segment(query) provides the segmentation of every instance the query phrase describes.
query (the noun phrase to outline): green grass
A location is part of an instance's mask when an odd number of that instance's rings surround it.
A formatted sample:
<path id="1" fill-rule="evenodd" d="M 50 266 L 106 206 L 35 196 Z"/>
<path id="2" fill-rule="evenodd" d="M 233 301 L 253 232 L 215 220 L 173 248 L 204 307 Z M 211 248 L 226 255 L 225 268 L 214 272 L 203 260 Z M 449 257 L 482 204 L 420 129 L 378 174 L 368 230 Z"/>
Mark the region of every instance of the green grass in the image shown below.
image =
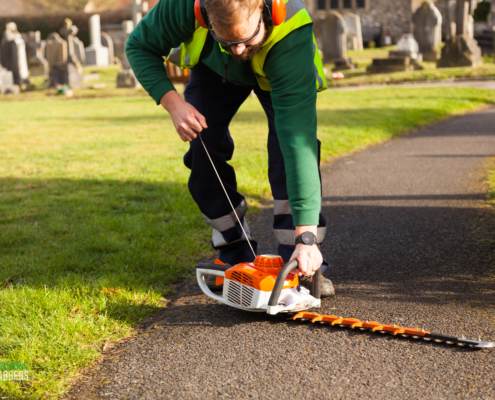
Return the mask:
<path id="1" fill-rule="evenodd" d="M 488 182 L 489 190 L 489 194 L 492 204 L 494 204 L 495 206 L 495 165 L 488 173 L 487 184 Z"/>
<path id="2" fill-rule="evenodd" d="M 188 171 L 182 164 L 182 156 L 188 146 L 179 140 L 168 115 L 147 97 L 120 97 L 78 100 L 51 97 L 36 101 L 10 101 L 1 103 L 2 117 L 0 138 L 0 361 L 27 362 L 32 379 L 24 383 L 0 382 L 0 394 L 16 398 L 60 397 L 80 368 L 90 365 L 100 354 L 103 344 L 130 335 L 135 324 L 162 308 L 173 283 L 191 274 L 195 261 L 214 257 L 209 244 L 210 232 L 187 190 Z M 323 143 L 323 159 L 328 160 L 402 134 L 410 130 L 495 102 L 495 92 L 470 88 L 434 88 L 412 89 L 386 88 L 356 92 L 324 92 L 318 96 L 319 136 Z M 236 142 L 236 154 L 232 163 L 238 174 L 240 190 L 247 195 L 251 209 L 270 194 L 267 178 L 266 119 L 257 99 L 248 98 L 231 125 L 231 132 Z"/>
<path id="3" fill-rule="evenodd" d="M 330 64 L 325 66 L 329 72 L 327 76 L 329 87 L 355 86 L 415 82 L 428 82 L 442 80 L 489 79 L 495 79 L 495 60 L 493 56 L 483 56 L 483 66 L 476 68 L 468 68 L 464 67 L 454 68 L 436 68 L 436 63 L 430 62 L 420 63 L 424 69 L 410 72 L 402 72 L 383 74 L 368 75 L 365 68 L 371 64 L 373 58 L 388 58 L 389 51 L 396 50 L 396 46 L 392 46 L 387 48 L 365 49 L 361 52 L 355 51 L 349 51 L 348 55 L 357 66 L 355 70 L 343 71 L 346 79 L 338 80 L 331 79 L 331 70 L 334 66 Z"/>

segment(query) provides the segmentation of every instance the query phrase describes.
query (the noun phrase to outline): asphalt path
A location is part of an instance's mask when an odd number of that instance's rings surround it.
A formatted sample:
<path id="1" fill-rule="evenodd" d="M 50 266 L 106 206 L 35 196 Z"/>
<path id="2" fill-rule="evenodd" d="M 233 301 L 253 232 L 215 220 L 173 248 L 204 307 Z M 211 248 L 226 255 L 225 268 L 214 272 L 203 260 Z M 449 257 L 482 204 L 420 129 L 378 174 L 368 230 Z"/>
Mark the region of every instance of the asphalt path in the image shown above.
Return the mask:
<path id="1" fill-rule="evenodd" d="M 493 207 L 488 205 L 484 180 L 495 155 L 495 107 L 449 120 L 328 164 L 322 169 L 323 189 L 323 210 L 330 227 L 322 250 L 332 265 L 325 274 L 334 282 L 337 294 L 334 299 L 324 299 L 320 313 L 424 328 L 432 332 L 455 336 L 495 341 L 495 216 Z M 411 399 L 495 398 L 495 350 L 473 350 L 338 328 L 293 322 L 283 317 L 244 312 L 218 303 L 202 295 L 194 280 L 182 282 L 165 310 L 142 326 L 140 335 L 119 345 L 106 354 L 98 365 L 87 372 L 70 393 L 69 398 L 90 399 L 252 399 L 339 399 L 344 398 Z M 261 244 L 260 253 L 273 253 L 275 247 L 271 234 L 271 209 L 258 214 L 251 223 L 252 231 Z"/>

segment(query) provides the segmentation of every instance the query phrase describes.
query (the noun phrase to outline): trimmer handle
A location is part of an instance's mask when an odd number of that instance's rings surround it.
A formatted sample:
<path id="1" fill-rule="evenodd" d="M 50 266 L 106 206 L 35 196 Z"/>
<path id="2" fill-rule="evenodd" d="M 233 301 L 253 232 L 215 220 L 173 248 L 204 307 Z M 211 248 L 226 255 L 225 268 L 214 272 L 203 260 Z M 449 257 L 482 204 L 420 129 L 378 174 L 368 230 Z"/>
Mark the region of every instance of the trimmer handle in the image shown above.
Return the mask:
<path id="1" fill-rule="evenodd" d="M 267 306 L 277 306 L 280 295 L 286 279 L 289 273 L 293 270 L 298 267 L 298 260 L 292 260 L 285 264 L 279 273 Z M 313 276 L 312 281 L 312 288 L 310 292 L 312 296 L 317 299 L 321 299 L 321 268 L 319 268 Z"/>

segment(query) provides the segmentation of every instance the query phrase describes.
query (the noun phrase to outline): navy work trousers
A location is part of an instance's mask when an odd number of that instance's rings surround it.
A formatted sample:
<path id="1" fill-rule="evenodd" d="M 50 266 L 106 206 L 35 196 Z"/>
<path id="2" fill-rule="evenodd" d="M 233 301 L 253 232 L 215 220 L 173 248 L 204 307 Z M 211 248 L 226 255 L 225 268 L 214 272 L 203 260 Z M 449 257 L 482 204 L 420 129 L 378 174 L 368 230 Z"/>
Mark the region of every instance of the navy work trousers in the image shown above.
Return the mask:
<path id="1" fill-rule="evenodd" d="M 256 94 L 268 119 L 268 175 L 274 201 L 274 231 L 278 244 L 278 253 L 287 263 L 294 249 L 294 226 L 288 199 L 284 161 L 277 137 L 274 120 L 274 111 L 271 100 L 270 92 L 264 91 L 257 86 L 242 86 L 223 81 L 222 77 L 200 64 L 191 71 L 190 80 L 185 89 L 185 100 L 192 105 L 205 117 L 208 128 L 201 135 L 229 196 L 246 232 L 247 238 L 243 233 L 221 186 L 199 138 L 190 142 L 190 147 L 184 158 L 184 163 L 191 171 L 188 187 L 193 198 L 199 207 L 206 221 L 213 229 L 212 246 L 220 251 L 219 260 L 232 265 L 241 262 L 253 261 L 254 257 L 247 242 L 248 239 L 256 252 L 257 242 L 253 240 L 244 217 L 247 210 L 247 205 L 244 196 L 238 192 L 235 171 L 227 162 L 233 157 L 234 143 L 229 131 L 229 124 L 239 108 L 253 90 Z M 318 234 L 318 242 L 322 241 L 325 234 L 326 220 L 320 215 Z"/>

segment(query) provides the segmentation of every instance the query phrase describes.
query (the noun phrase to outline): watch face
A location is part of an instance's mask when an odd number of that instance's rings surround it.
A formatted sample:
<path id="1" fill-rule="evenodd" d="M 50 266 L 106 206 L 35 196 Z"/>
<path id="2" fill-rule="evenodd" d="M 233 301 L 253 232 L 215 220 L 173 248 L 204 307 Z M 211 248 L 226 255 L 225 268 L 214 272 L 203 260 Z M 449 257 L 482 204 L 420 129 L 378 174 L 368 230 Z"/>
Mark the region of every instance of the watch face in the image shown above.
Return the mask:
<path id="1" fill-rule="evenodd" d="M 317 239 L 316 240 L 316 236 L 311 232 L 306 232 L 302 235 L 302 239 L 304 243 L 304 244 L 311 245 L 315 244 Z"/>

